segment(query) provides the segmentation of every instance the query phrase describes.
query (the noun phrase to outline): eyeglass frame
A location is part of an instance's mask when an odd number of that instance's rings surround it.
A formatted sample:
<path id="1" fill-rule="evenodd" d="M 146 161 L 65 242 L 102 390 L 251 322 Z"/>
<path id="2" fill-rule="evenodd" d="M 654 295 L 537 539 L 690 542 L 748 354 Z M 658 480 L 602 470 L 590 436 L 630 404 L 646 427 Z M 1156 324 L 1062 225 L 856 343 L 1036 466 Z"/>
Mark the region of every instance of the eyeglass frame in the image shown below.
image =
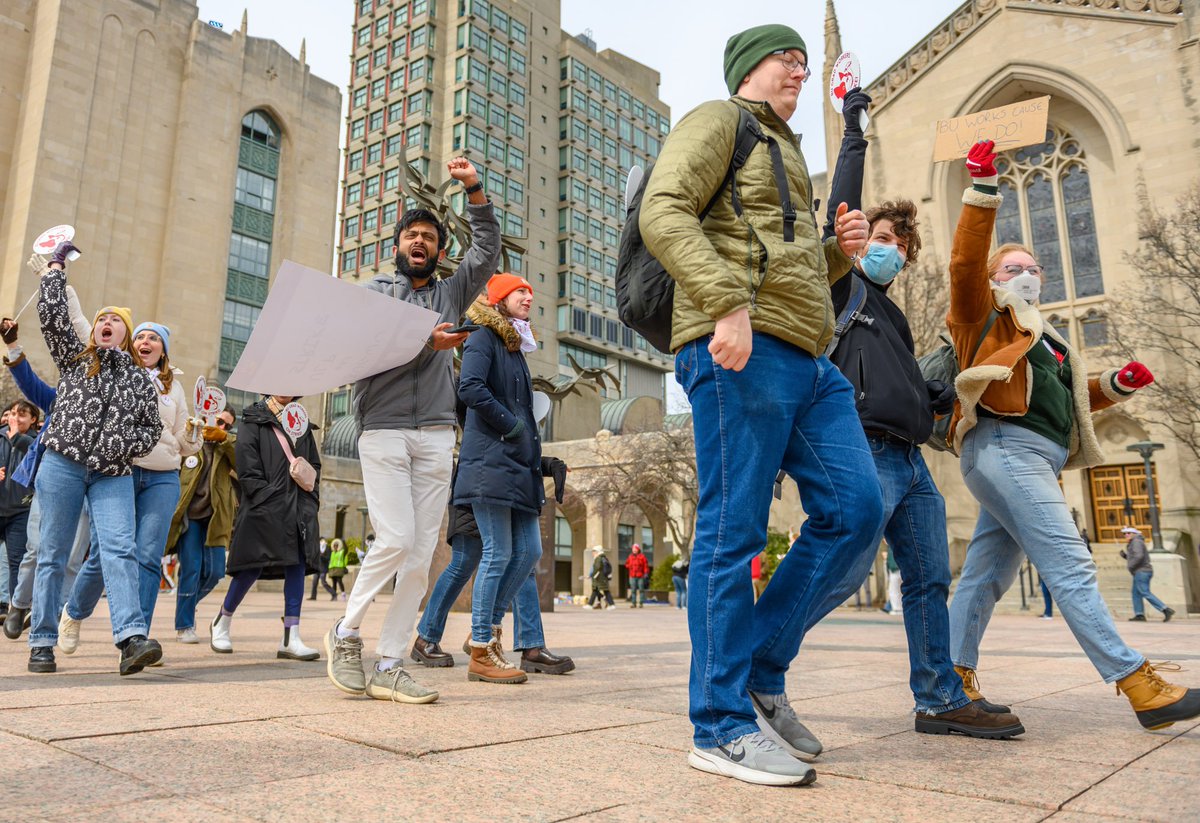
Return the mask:
<path id="1" fill-rule="evenodd" d="M 789 50 L 779 50 L 771 52 L 769 56 L 780 56 L 784 59 L 780 61 L 789 74 L 794 74 L 801 65 L 800 60 L 793 60 L 789 54 Z M 811 68 L 806 61 L 803 65 L 804 69 L 804 76 L 802 82 L 806 82 L 811 79 L 812 73 Z M 789 63 L 795 63 L 793 67 L 789 68 Z"/>
<path id="2" fill-rule="evenodd" d="M 1044 276 L 1045 268 L 1038 264 L 1027 266 L 1019 264 L 1009 264 L 1001 267 L 996 274 L 1004 273 L 1015 277 L 1027 272 L 1039 276 Z"/>

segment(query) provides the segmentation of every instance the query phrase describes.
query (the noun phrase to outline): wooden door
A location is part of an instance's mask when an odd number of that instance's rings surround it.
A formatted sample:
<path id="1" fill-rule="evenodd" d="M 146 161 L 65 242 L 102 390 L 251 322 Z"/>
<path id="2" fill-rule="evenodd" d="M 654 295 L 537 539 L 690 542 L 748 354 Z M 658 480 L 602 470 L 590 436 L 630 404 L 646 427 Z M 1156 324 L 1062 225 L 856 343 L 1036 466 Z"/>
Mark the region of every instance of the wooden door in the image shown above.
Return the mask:
<path id="1" fill-rule="evenodd" d="M 1103 542 L 1124 542 L 1119 529 L 1127 525 L 1137 528 L 1149 537 L 1150 531 L 1149 500 L 1146 487 L 1144 464 L 1097 467 L 1089 471 L 1094 522 L 1097 532 L 1091 539 Z M 1157 490 L 1156 467 L 1154 477 Z"/>

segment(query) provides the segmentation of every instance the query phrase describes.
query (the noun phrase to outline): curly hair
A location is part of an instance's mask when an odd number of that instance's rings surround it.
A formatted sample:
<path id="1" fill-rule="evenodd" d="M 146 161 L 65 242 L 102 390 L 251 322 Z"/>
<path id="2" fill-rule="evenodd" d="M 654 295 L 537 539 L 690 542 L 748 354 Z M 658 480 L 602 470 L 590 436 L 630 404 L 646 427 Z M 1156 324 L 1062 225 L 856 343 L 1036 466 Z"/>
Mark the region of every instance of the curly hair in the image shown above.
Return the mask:
<path id="1" fill-rule="evenodd" d="M 884 219 L 891 221 L 893 233 L 907 245 L 906 264 L 911 264 L 917 261 L 922 243 L 918 228 L 919 224 L 916 218 L 917 208 L 910 199 L 884 201 L 866 210 L 866 218 L 872 230 L 877 221 Z"/>

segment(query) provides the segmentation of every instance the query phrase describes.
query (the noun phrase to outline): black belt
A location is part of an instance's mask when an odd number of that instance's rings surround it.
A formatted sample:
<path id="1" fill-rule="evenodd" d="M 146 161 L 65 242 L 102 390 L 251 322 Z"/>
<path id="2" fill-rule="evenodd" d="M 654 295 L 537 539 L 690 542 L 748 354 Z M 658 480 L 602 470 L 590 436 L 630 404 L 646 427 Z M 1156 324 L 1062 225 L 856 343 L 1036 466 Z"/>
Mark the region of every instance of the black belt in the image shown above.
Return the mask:
<path id="1" fill-rule="evenodd" d="M 916 445 L 913 441 L 889 431 L 869 429 L 863 431 L 868 438 L 881 439 L 883 441 L 905 446 L 912 446 Z"/>

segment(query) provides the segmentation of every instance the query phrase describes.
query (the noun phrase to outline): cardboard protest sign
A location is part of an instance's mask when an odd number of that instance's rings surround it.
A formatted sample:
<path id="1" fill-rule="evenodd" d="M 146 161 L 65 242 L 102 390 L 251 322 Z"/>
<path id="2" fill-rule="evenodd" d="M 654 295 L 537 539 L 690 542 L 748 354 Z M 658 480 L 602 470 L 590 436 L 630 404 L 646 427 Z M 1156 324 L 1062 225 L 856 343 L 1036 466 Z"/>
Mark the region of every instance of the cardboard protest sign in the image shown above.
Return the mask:
<path id="1" fill-rule="evenodd" d="M 255 327 L 234 370 L 226 382 L 227 387 L 263 394 L 286 396 L 304 396 L 317 394 L 408 363 L 418 355 L 439 319 L 438 313 L 343 281 L 291 261 L 283 261 Z"/>
<path id="2" fill-rule="evenodd" d="M 1046 134 L 1050 96 L 1045 96 L 937 122 L 933 158 L 935 162 L 965 158 L 971 146 L 980 141 L 991 140 L 995 142 L 995 150 L 999 152 L 1043 142 Z"/>

